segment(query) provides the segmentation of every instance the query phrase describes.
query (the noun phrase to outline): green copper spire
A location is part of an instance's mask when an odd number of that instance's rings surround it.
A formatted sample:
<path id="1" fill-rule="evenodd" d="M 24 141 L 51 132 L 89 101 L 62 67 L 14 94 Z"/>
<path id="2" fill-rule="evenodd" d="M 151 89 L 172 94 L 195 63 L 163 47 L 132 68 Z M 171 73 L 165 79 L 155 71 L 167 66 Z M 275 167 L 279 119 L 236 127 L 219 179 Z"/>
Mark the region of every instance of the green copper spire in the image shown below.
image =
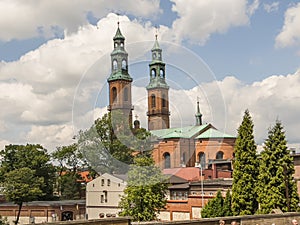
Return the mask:
<path id="1" fill-rule="evenodd" d="M 118 27 L 115 35 L 113 39 L 113 40 L 120 39 L 125 40 L 125 37 L 123 36 L 119 27 L 119 21 L 118 23 Z"/>
<path id="2" fill-rule="evenodd" d="M 111 67 L 112 65 L 111 74 L 109 78 L 108 77 L 108 82 L 116 80 L 121 80 L 132 81 L 132 79 L 129 74 L 128 71 L 128 54 L 125 49 L 125 39 L 121 32 L 119 25 L 119 21 L 118 23 L 118 27 L 115 35 L 113 39 L 114 44 L 114 48 L 111 54 Z"/>
<path id="3" fill-rule="evenodd" d="M 155 41 L 154 45 L 152 49 L 152 51 L 159 50 L 161 51 L 161 49 L 158 42 L 157 37 L 159 35 L 155 35 Z"/>
<path id="4" fill-rule="evenodd" d="M 200 112 L 199 99 L 197 99 L 197 111 L 195 115 L 196 119 L 196 126 L 198 126 L 202 125 L 202 114 Z"/>
<path id="5" fill-rule="evenodd" d="M 157 35 L 155 35 L 155 40 L 153 48 L 151 49 L 152 55 L 152 60 L 150 64 L 149 63 L 150 71 L 150 82 L 146 88 L 148 89 L 161 88 L 169 89 L 169 87 L 166 82 L 165 77 L 165 64 L 162 60 L 162 50 L 159 45 L 157 38 Z"/>

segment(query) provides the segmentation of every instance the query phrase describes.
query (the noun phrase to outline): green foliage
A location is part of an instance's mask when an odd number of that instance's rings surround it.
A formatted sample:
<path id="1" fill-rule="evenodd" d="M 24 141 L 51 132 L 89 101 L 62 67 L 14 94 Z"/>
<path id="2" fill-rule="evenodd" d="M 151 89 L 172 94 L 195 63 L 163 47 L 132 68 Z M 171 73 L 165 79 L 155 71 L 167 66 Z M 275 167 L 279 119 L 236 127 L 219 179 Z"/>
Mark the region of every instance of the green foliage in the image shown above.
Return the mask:
<path id="1" fill-rule="evenodd" d="M 256 153 L 256 145 L 254 140 L 253 129 L 253 124 L 252 119 L 248 110 L 246 110 L 243 119 L 242 123 L 238 129 L 238 134 L 234 150 L 233 171 L 232 201 L 232 209 L 234 215 L 250 215 L 255 213 L 258 207 L 257 196 L 254 183 L 256 183 L 258 174 L 258 161 Z"/>
<path id="2" fill-rule="evenodd" d="M 6 217 L 3 218 L 0 214 L 0 225 L 9 225 L 9 223 Z"/>
<path id="3" fill-rule="evenodd" d="M 77 174 L 69 173 L 67 173 L 62 176 L 61 177 L 61 194 L 60 199 L 64 200 L 77 199 L 81 199 L 81 183 L 77 180 L 81 178 L 75 175 Z"/>
<path id="4" fill-rule="evenodd" d="M 129 165 L 133 163 L 133 152 L 145 152 L 152 149 L 149 132 L 142 128 L 136 130 L 128 128 L 125 121 L 128 121 L 128 115 L 125 119 L 121 112 L 115 111 L 112 113 L 106 113 L 103 117 L 96 120 L 94 125 L 90 129 L 79 134 L 79 142 L 78 142 L 80 151 L 91 167 L 99 173 L 124 173 L 128 171 Z"/>
<path id="5" fill-rule="evenodd" d="M 233 214 L 231 206 L 231 202 L 232 200 L 230 190 L 228 190 L 226 194 L 226 195 L 223 205 L 223 216 L 232 216 Z"/>
<path id="6" fill-rule="evenodd" d="M 19 219 L 22 206 L 23 202 L 29 202 L 37 199 L 44 194 L 42 188 L 44 185 L 44 178 L 36 176 L 36 171 L 27 167 L 23 167 L 25 168 L 20 168 L 9 171 L 4 176 L 3 184 L 4 188 L 4 193 L 7 200 L 13 202 L 19 206 L 19 208 L 15 224 L 18 224 Z"/>
<path id="7" fill-rule="evenodd" d="M 288 149 L 284 131 L 280 121 L 276 121 L 275 126 L 269 129 L 268 136 L 264 144 L 264 149 L 261 153 L 261 156 L 257 186 L 258 200 L 260 207 L 258 213 L 270 213 L 272 209 L 280 208 L 283 212 L 296 211 L 298 207 L 299 200 L 297 192 L 296 184 L 293 179 L 294 169 L 293 160 Z"/>
<path id="8" fill-rule="evenodd" d="M 206 204 L 203 208 L 201 212 L 201 217 L 204 218 L 221 217 L 226 216 L 230 216 L 232 215 L 231 208 L 231 197 L 229 189 L 228 192 L 227 190 L 225 201 L 224 198 L 222 196 L 220 189 L 217 193 L 217 195 Z"/>
<path id="9" fill-rule="evenodd" d="M 0 174 L 0 181 L 4 182 L 4 178 L 7 173 L 21 169 L 26 167 L 34 171 L 34 175 L 37 180 L 42 179 L 44 184 L 41 188 L 43 195 L 39 195 L 38 200 L 53 200 L 53 186 L 55 175 L 55 168 L 51 163 L 49 154 L 47 154 L 47 150 L 40 145 L 26 144 L 28 145 L 9 145 L 5 146 L 5 149 L 0 152 L 1 161 Z"/>
<path id="10" fill-rule="evenodd" d="M 78 169 L 84 167 L 86 164 L 83 159 L 83 155 L 79 149 L 77 142 L 68 146 L 57 147 L 56 151 L 52 153 L 52 157 L 59 163 L 58 170 L 59 170 L 56 184 L 56 188 L 57 192 L 61 194 L 60 199 L 80 199 L 82 194 L 81 187 L 82 186 L 78 180 L 81 180 Z"/>
<path id="11" fill-rule="evenodd" d="M 57 147 L 56 152 L 55 150 L 52 154 L 52 158 L 58 161 L 61 171 L 63 171 L 67 169 L 71 170 L 74 172 L 76 172 L 78 168 L 83 166 L 84 164 L 82 153 L 79 151 L 77 142 L 68 146 Z"/>
<path id="12" fill-rule="evenodd" d="M 37 199 L 37 197 L 41 196 L 44 194 L 42 190 L 42 188 L 44 185 L 44 181 L 42 177 L 37 177 L 35 171 L 27 167 L 17 169 L 7 172 L 4 176 L 4 192 L 5 196 L 9 201 L 13 201 L 14 203 L 19 205 L 23 203 L 24 202 L 29 202 Z"/>
<path id="13" fill-rule="evenodd" d="M 128 184 L 124 192 L 125 195 L 123 196 L 119 205 L 122 209 L 121 216 L 131 216 L 134 221 L 148 221 L 155 220 L 157 215 L 161 209 L 165 207 L 166 201 L 165 196 L 167 188 L 167 184 L 165 178 L 162 174 L 159 168 L 155 166 L 152 158 L 146 155 L 142 154 L 134 158 L 134 164 L 130 168 L 128 175 Z"/>

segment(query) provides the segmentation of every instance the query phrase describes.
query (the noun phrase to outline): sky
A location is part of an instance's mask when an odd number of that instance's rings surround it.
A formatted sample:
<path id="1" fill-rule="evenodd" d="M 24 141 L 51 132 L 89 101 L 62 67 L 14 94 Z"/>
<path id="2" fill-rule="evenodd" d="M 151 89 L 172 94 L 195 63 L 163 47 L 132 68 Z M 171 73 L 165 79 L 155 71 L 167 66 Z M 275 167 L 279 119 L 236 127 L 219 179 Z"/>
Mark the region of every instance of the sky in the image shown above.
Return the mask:
<path id="1" fill-rule="evenodd" d="M 110 73 L 110 54 L 113 49 L 113 37 L 116 31 L 118 22 L 125 39 L 125 48 L 129 55 L 129 71 L 134 81 L 132 90 L 134 109 L 133 113 L 141 122 L 142 126 L 147 127 L 147 93 L 145 87 L 149 81 L 149 63 L 151 59 L 151 51 L 156 35 L 163 51 L 163 59 L 166 64 L 166 78 L 170 88 L 171 128 L 195 124 L 196 101 L 199 100 L 204 123 L 210 123 L 218 129 L 235 136 L 245 110 L 249 110 L 254 122 L 254 133 L 257 144 L 261 145 L 267 137 L 269 128 L 278 120 L 282 121 L 289 145 L 300 151 L 300 119 L 300 2 L 295 0 L 276 1 L 264 0 L 140 0 L 109 1 L 59 0 L 48 1 L 38 0 L 0 0 L 0 147 L 9 144 L 39 143 L 50 151 L 60 146 L 67 145 L 74 142 L 73 137 L 80 130 L 88 129 L 94 121 L 106 112 L 108 101 L 106 80 Z"/>

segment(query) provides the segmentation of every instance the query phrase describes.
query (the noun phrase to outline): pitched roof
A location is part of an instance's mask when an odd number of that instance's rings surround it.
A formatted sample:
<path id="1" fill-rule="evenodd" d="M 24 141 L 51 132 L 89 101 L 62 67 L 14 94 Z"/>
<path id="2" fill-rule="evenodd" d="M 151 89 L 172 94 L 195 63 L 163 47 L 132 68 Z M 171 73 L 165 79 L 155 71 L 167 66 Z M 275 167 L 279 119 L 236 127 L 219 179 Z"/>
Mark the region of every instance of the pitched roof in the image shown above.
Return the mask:
<path id="1" fill-rule="evenodd" d="M 196 139 L 213 138 L 236 138 L 236 137 L 222 132 L 217 130 L 213 128 L 211 128 L 207 130 L 202 133 L 195 138 Z"/>
<path id="2" fill-rule="evenodd" d="M 179 184 L 186 183 L 189 181 L 185 179 L 172 174 L 170 175 L 171 174 L 167 174 L 169 183 L 172 184 Z"/>
<path id="3" fill-rule="evenodd" d="M 159 138 L 160 139 L 179 138 L 191 138 L 209 127 L 213 127 L 212 126 L 211 124 L 203 124 L 205 125 L 195 126 L 190 126 L 175 128 L 164 129 L 156 130 L 150 130 L 151 134 Z"/>
<path id="4" fill-rule="evenodd" d="M 199 181 L 200 179 L 200 172 L 199 168 L 193 167 L 181 167 L 179 168 L 175 168 L 165 169 L 163 170 L 163 174 L 169 174 L 176 175 L 176 176 L 187 180 L 188 181 Z"/>

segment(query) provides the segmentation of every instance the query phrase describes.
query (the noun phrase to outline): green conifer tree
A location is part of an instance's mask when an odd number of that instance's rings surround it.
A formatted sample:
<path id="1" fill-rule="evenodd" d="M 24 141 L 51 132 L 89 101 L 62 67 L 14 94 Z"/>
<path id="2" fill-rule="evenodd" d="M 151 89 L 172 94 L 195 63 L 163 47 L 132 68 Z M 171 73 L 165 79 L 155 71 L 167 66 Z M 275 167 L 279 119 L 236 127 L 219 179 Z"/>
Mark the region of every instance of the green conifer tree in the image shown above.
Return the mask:
<path id="1" fill-rule="evenodd" d="M 233 214 L 232 215 L 231 202 L 231 194 L 229 189 L 226 194 L 226 196 L 224 200 L 223 207 L 223 216 L 232 216 Z"/>
<path id="2" fill-rule="evenodd" d="M 224 216 L 224 197 L 223 199 L 220 189 L 217 193 L 217 195 L 206 204 L 203 208 L 201 212 L 201 217 L 203 218 L 220 217 Z"/>
<path id="3" fill-rule="evenodd" d="M 258 162 L 256 152 L 256 145 L 254 140 L 253 129 L 253 123 L 252 119 L 248 110 L 246 110 L 244 114 L 242 123 L 238 129 L 238 135 L 236 141 L 234 152 L 233 169 L 233 175 L 232 198 L 232 209 L 234 215 L 250 215 L 255 213 L 258 207 L 257 197 L 255 189 L 255 184 L 257 180 L 258 172 Z"/>
<path id="4" fill-rule="evenodd" d="M 292 211 L 296 211 L 298 206 L 299 200 L 297 192 L 296 184 L 293 179 L 294 167 L 293 160 L 287 147 L 287 143 L 281 122 L 277 120 L 274 126 L 269 130 L 267 139 L 264 144 L 264 149 L 261 154 L 258 181 L 257 186 L 258 200 L 260 208 L 257 212 L 262 213 L 270 213 L 272 209 L 280 208 L 283 212 Z"/>

